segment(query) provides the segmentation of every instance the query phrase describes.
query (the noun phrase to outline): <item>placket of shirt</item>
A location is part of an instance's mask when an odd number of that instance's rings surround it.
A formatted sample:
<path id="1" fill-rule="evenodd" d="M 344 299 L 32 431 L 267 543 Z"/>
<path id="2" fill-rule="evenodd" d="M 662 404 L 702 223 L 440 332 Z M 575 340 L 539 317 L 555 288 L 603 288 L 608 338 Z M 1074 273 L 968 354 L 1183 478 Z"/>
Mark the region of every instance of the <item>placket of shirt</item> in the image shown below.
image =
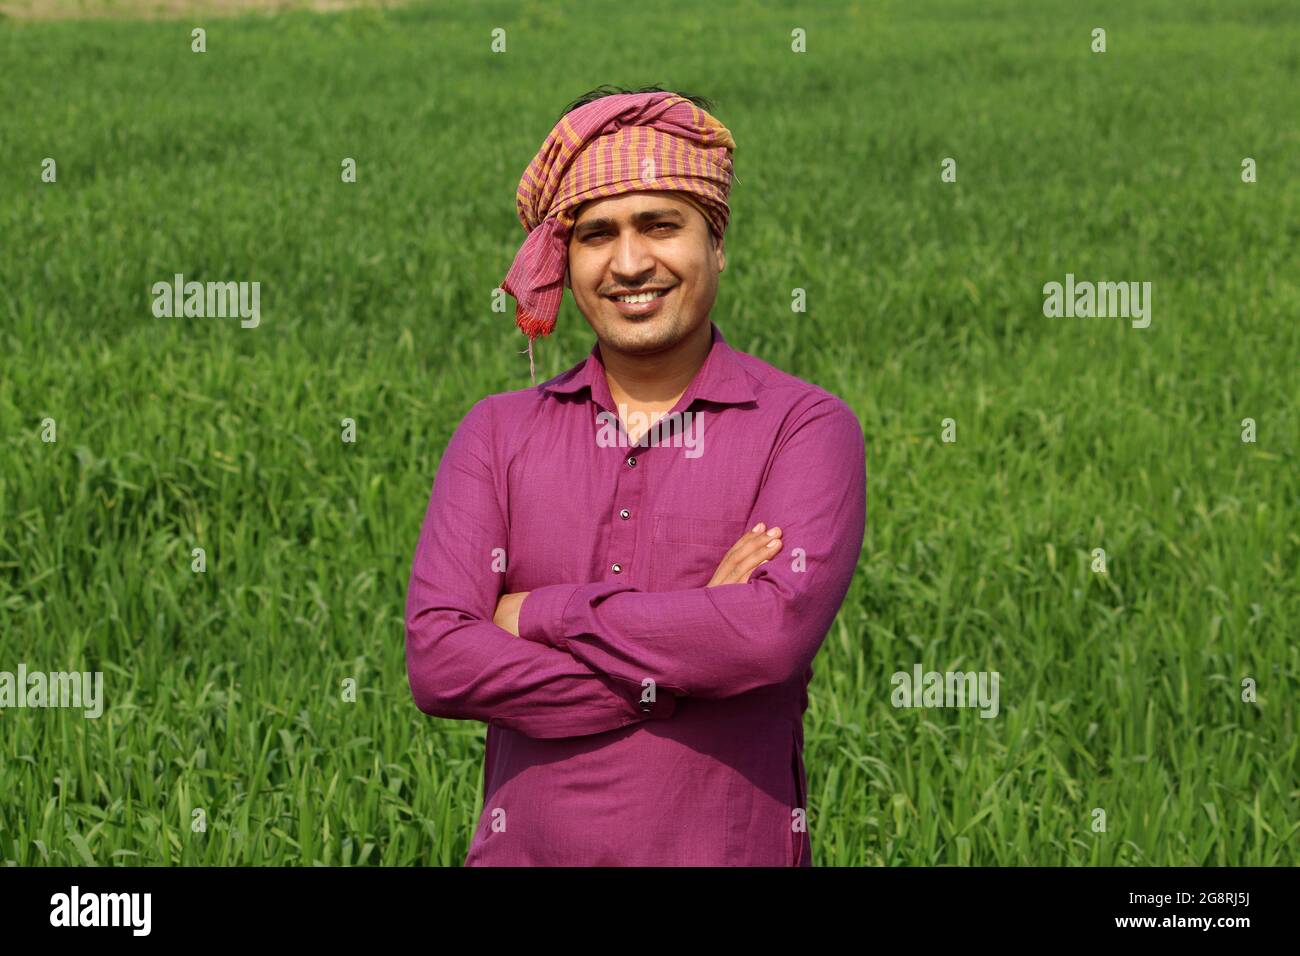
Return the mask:
<path id="1" fill-rule="evenodd" d="M 595 365 L 590 374 L 593 423 L 600 407 L 612 414 L 618 427 L 619 447 L 598 449 L 604 456 L 618 454 L 608 551 L 605 557 L 602 581 L 627 581 L 648 590 L 649 584 L 650 537 L 653 533 L 649 516 L 646 512 L 648 463 L 663 455 L 654 444 L 632 446 L 616 409 L 601 366 Z M 693 404 L 699 385 L 698 375 L 668 414 L 682 414 Z M 657 431 L 652 423 L 639 440 L 645 440 Z"/>
<path id="2" fill-rule="evenodd" d="M 619 446 L 599 449 L 608 461 L 616 461 L 614 475 L 613 513 L 609 517 L 610 531 L 602 576 L 602 580 L 628 583 L 645 588 L 649 586 L 648 567 L 649 544 L 648 537 L 652 532 L 644 506 L 647 497 L 646 484 L 648 446 L 632 446 L 622 423 L 614 411 L 619 437 Z"/>
<path id="3" fill-rule="evenodd" d="M 632 446 L 621 421 L 615 415 L 620 438 L 620 447 L 598 449 L 604 454 L 619 453 L 620 458 L 615 466 L 615 490 L 608 550 L 603 580 L 626 581 L 644 589 L 649 587 L 649 560 L 653 527 L 645 505 L 647 498 L 647 459 L 663 454 L 652 444 Z M 653 703 L 646 702 L 644 692 L 640 710 L 646 717 L 661 717 L 671 713 L 675 703 L 670 696 L 657 695 Z"/>

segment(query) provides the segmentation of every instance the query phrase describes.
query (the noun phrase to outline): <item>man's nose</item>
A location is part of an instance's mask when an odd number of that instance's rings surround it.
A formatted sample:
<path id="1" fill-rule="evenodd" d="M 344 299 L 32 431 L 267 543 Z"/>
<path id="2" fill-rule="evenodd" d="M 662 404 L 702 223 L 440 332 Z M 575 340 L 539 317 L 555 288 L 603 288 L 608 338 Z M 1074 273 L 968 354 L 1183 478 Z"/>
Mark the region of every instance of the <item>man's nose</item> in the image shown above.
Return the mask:
<path id="1" fill-rule="evenodd" d="M 622 233 L 617 239 L 610 266 L 614 279 L 625 286 L 637 286 L 654 276 L 655 262 L 644 239 L 634 231 Z"/>

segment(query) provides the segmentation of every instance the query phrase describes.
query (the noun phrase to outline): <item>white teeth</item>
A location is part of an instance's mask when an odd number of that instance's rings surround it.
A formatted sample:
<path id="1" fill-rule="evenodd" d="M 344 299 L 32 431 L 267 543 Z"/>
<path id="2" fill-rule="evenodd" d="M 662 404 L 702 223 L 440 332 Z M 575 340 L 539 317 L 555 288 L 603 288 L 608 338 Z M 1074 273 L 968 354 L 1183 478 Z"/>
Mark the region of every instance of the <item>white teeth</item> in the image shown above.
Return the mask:
<path id="1" fill-rule="evenodd" d="M 618 301 L 634 304 L 648 302 L 665 294 L 667 289 L 659 293 L 650 292 L 631 296 L 620 296 L 614 298 Z"/>

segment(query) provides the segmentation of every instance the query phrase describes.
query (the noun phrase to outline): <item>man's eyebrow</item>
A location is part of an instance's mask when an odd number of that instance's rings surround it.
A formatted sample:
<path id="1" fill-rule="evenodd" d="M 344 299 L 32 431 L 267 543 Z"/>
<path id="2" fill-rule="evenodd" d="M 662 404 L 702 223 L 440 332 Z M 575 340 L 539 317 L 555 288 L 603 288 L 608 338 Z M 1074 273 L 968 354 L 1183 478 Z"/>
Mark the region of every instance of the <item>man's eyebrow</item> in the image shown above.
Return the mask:
<path id="1" fill-rule="evenodd" d="M 635 225 L 641 225 L 648 221 L 666 218 L 684 222 L 684 217 L 679 210 L 672 208 L 644 210 L 633 215 L 632 220 Z M 614 220 L 606 217 L 602 217 L 584 221 L 575 227 L 575 232 L 580 235 L 584 235 L 589 232 L 609 227 L 614 225 Z"/>

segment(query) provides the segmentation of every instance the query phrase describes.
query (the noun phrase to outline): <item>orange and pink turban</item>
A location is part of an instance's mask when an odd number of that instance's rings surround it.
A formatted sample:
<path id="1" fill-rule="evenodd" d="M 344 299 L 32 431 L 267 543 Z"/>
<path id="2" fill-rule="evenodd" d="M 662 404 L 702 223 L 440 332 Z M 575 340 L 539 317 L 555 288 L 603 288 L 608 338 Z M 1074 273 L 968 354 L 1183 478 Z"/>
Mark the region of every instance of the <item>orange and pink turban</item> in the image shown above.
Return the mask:
<path id="1" fill-rule="evenodd" d="M 517 212 L 527 234 L 501 287 L 517 300 L 516 323 L 529 339 L 530 367 L 532 340 L 552 333 L 562 299 L 568 259 L 568 243 L 578 207 L 590 200 L 637 191 L 678 190 L 702 212 L 715 236 L 722 237 L 727 226 L 735 144 L 730 131 L 714 117 L 684 97 L 666 92 L 605 95 L 570 112 L 557 123 L 523 174 L 517 192 Z"/>

